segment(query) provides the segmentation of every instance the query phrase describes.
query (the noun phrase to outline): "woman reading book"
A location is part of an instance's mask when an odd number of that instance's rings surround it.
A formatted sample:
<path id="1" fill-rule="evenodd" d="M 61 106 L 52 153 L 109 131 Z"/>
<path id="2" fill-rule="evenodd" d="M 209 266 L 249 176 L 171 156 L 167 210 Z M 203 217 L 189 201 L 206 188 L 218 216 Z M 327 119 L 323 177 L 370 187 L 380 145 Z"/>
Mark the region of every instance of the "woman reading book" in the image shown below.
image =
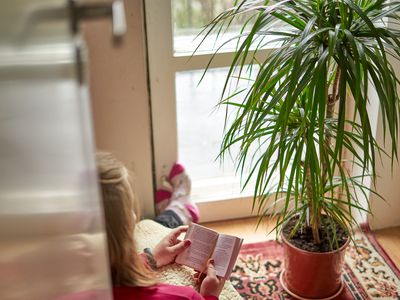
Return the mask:
<path id="1" fill-rule="evenodd" d="M 168 227 L 179 226 L 163 239 L 153 250 L 145 249 L 145 253 L 139 254 L 135 251 L 134 229 L 136 220 L 134 195 L 127 170 L 124 165 L 108 153 L 98 153 L 96 157 L 105 213 L 105 220 L 114 299 L 119 300 L 137 299 L 156 300 L 175 300 L 188 299 L 199 300 L 203 299 L 210 300 L 218 299 L 224 284 L 224 280 L 216 276 L 212 259 L 207 263 L 206 276 L 201 282 L 199 294 L 192 287 L 182 286 L 174 286 L 157 282 L 153 270 L 157 268 L 174 262 L 177 255 L 186 249 L 190 244 L 189 240 L 179 241 L 178 238 L 181 233 L 186 232 L 187 227 L 178 225 L 188 224 L 198 218 L 198 212 L 196 208 L 189 200 L 190 180 L 181 166 L 175 165 L 171 171 L 169 177 L 172 188 L 171 194 L 159 201 L 158 209 L 160 214 L 154 220 Z"/>

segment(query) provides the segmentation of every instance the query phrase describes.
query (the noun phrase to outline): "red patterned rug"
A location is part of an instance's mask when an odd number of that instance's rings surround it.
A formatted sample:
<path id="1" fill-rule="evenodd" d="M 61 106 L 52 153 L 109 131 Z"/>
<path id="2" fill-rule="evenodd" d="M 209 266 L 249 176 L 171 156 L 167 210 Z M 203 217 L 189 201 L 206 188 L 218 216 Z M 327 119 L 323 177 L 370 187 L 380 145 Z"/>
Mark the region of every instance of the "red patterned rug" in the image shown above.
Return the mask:
<path id="1" fill-rule="evenodd" d="M 400 300 L 400 272 L 379 244 L 370 230 L 365 227 L 363 232 L 357 233 L 355 237 L 356 246 L 351 242 L 346 253 L 343 280 L 345 284 L 343 291 L 336 299 L 381 299 L 389 300 L 393 299 Z M 282 269 L 283 255 L 283 248 L 280 243 L 273 241 L 243 245 L 230 280 L 236 289 L 244 299 L 258 300 L 259 299 L 294 299 L 283 290 L 279 280 Z"/>

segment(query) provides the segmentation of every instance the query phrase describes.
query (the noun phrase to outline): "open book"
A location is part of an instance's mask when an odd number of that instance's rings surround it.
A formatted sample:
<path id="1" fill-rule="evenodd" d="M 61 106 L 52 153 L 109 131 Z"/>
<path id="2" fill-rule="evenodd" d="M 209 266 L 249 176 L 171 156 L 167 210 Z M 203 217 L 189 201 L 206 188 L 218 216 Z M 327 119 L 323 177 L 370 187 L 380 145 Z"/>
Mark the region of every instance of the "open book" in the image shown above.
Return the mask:
<path id="1" fill-rule="evenodd" d="M 212 230 L 197 224 L 192 223 L 189 227 L 184 239 L 191 240 L 191 246 L 176 257 L 176 263 L 188 266 L 200 272 L 204 272 L 207 266 L 207 262 L 210 258 L 214 259 L 214 264 L 217 276 L 227 279 L 229 278 L 236 261 L 238 255 L 243 241 L 243 239 L 230 235 L 220 234 Z"/>

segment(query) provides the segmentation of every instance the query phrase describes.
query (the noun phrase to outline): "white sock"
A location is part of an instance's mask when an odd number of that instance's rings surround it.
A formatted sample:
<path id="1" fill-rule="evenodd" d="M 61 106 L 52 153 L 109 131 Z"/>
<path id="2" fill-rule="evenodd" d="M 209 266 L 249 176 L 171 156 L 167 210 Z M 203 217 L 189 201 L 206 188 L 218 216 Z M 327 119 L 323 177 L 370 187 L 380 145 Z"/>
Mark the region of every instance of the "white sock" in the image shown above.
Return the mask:
<path id="1" fill-rule="evenodd" d="M 191 180 L 189 176 L 188 176 L 186 172 L 183 172 L 179 174 L 174 176 L 170 181 L 173 188 L 173 191 L 172 198 L 177 198 L 190 195 L 191 189 Z"/>
<path id="2" fill-rule="evenodd" d="M 181 220 L 183 224 L 187 225 L 191 223 L 192 223 L 192 218 L 189 212 L 184 205 L 185 204 L 179 201 L 171 201 L 169 205 L 167 206 L 165 210 L 169 210 L 173 211 L 178 215 Z"/>

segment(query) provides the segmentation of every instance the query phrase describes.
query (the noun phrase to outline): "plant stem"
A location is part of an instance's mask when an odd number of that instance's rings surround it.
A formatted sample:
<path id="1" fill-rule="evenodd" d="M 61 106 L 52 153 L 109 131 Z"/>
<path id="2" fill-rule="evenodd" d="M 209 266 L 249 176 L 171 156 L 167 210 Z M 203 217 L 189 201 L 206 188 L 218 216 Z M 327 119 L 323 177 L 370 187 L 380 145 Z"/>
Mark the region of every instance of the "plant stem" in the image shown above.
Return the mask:
<path id="1" fill-rule="evenodd" d="M 334 115 L 335 105 L 339 98 L 338 95 L 339 86 L 341 75 L 341 70 L 338 65 L 336 71 L 332 91 L 332 93 L 328 95 L 327 108 L 325 120 L 332 119 Z M 318 211 L 316 215 L 311 217 L 311 225 L 313 234 L 314 242 L 319 245 L 321 242 L 318 229 L 320 224 L 321 207 L 316 208 Z M 324 190 L 327 184 L 328 174 L 328 168 L 327 166 L 329 162 L 326 157 L 321 157 L 323 170 L 323 180 L 322 182 Z M 332 136 L 329 129 L 325 128 L 325 139 L 324 144 L 328 149 L 331 145 Z M 306 179 L 310 178 L 309 173 Z M 312 209 L 310 210 L 313 211 L 312 206 L 308 206 Z"/>
<path id="2" fill-rule="evenodd" d="M 338 65 L 338 67 L 337 68 L 333 85 L 332 94 L 328 95 L 327 107 L 326 118 L 324 119 L 332 119 L 334 114 L 335 105 L 339 98 L 338 95 L 339 84 L 341 75 L 341 70 Z M 327 168 L 327 162 L 325 158 L 323 160 L 323 181 L 324 187 L 326 186 L 327 182 L 327 177 L 328 173 Z M 324 143 L 326 148 L 330 147 L 332 136 L 329 130 L 325 129 L 325 139 Z"/>
<path id="3" fill-rule="evenodd" d="M 306 190 L 308 201 L 308 207 L 310 214 L 310 223 L 312 230 L 313 237 L 315 244 L 320 244 L 321 242 L 318 229 L 320 220 L 319 221 L 319 217 L 318 213 L 317 215 L 314 214 L 315 210 L 312 199 L 313 197 L 312 185 L 311 178 L 311 173 L 310 168 L 311 167 L 307 166 L 306 186 Z"/>
<path id="4" fill-rule="evenodd" d="M 310 210 L 310 223 L 315 244 L 320 244 L 321 242 L 320 236 L 319 232 L 321 211 L 321 207 L 315 208 L 313 204 L 312 198 L 313 196 L 310 167 L 307 165 L 306 187 L 308 202 L 308 206 Z M 340 71 L 339 65 L 336 70 L 332 91 L 332 93 L 328 95 L 327 108 L 326 115 L 325 119 L 332 119 L 334 115 L 335 104 L 338 100 L 338 93 L 341 74 L 341 69 Z M 323 173 L 322 174 L 323 181 L 322 182 L 324 189 L 327 184 L 328 174 L 328 162 L 326 157 L 321 157 Z M 325 147 L 330 147 L 332 138 L 332 136 L 329 130 L 325 128 L 325 138 L 324 143 Z M 316 211 L 317 209 L 317 213 L 313 213 Z"/>
<path id="5" fill-rule="evenodd" d="M 335 105 L 339 98 L 338 95 L 339 84 L 341 76 L 341 70 L 338 65 L 338 67 L 337 68 L 333 85 L 332 94 L 328 95 L 327 107 L 326 118 L 324 119 L 332 119 L 334 115 L 334 113 Z M 325 187 L 327 184 L 328 171 L 327 164 L 329 163 L 326 158 L 322 158 L 323 164 L 323 186 Z M 331 144 L 332 136 L 329 130 L 325 128 L 325 139 L 324 144 L 326 148 L 329 148 Z"/>

